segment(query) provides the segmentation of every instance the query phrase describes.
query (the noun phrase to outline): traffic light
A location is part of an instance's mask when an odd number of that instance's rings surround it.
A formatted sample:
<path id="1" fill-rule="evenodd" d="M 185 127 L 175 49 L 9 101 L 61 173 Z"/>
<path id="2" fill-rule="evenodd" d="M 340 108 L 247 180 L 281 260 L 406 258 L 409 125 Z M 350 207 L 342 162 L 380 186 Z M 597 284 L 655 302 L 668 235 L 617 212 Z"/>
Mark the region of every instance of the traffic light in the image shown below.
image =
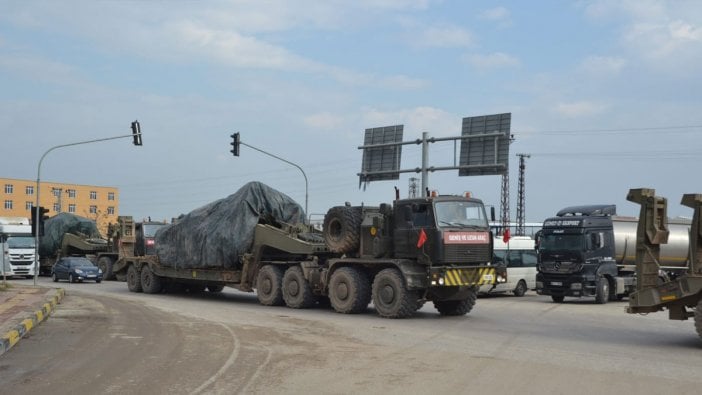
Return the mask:
<path id="1" fill-rule="evenodd" d="M 230 144 L 232 145 L 232 149 L 230 152 L 235 156 L 239 156 L 240 146 L 240 133 L 235 133 L 231 135 L 231 136 L 233 140 Z"/>
<path id="2" fill-rule="evenodd" d="M 131 123 L 131 127 L 133 136 L 133 144 L 136 146 L 142 146 L 142 139 L 140 125 L 139 123 L 136 119 L 135 121 Z"/>
<path id="3" fill-rule="evenodd" d="M 50 211 L 43 207 L 39 206 L 39 219 L 37 221 L 37 211 L 33 206 L 31 212 L 31 224 L 32 234 L 36 234 L 36 226 L 39 225 L 39 236 L 44 236 L 44 221 L 49 218 L 46 214 Z"/>

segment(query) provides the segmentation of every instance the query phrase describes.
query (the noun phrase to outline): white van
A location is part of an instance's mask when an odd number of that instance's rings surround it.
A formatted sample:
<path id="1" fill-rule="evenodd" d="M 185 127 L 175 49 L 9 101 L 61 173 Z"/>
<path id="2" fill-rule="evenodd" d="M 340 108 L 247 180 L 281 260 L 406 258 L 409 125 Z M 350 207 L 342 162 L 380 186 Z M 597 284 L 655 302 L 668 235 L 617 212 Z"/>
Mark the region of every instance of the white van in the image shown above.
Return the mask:
<path id="1" fill-rule="evenodd" d="M 480 287 L 479 293 L 487 294 L 512 292 L 516 296 L 523 296 L 527 290 L 534 290 L 536 286 L 535 284 L 537 257 L 535 249 L 535 240 L 526 236 L 514 236 L 509 239 L 508 243 L 504 243 L 502 238 L 494 238 L 494 253 L 493 264 L 506 264 L 507 270 L 507 282 L 493 285 L 484 285 Z"/>

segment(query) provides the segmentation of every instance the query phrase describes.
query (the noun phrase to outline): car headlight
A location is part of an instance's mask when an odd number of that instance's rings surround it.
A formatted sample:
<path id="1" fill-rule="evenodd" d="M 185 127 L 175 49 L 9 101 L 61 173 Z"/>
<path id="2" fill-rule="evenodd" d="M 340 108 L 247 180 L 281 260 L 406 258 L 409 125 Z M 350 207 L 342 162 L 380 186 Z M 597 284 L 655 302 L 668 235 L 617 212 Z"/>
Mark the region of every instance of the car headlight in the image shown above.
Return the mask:
<path id="1" fill-rule="evenodd" d="M 81 269 L 77 269 L 74 271 L 78 274 L 83 274 L 83 271 Z"/>
<path id="2" fill-rule="evenodd" d="M 98 274 L 102 274 L 103 273 L 101 269 L 98 269 Z"/>

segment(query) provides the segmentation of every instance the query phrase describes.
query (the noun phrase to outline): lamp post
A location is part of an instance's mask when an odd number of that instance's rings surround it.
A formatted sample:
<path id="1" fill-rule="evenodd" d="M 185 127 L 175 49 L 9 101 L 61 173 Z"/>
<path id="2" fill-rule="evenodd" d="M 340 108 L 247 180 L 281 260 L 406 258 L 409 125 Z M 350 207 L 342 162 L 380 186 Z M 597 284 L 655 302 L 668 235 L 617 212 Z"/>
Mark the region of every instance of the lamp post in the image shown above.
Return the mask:
<path id="1" fill-rule="evenodd" d="M 134 145 L 138 146 L 142 146 L 141 132 L 138 120 L 131 123 L 132 134 L 104 138 L 77 142 L 73 143 L 59 145 L 49 148 L 41 157 L 37 169 L 36 194 L 36 199 L 34 208 L 36 216 L 35 217 L 37 223 L 35 225 L 35 251 L 34 274 L 34 285 L 36 287 L 39 270 L 39 224 L 41 221 L 40 216 L 44 214 L 40 210 L 40 184 L 41 166 L 44 159 L 51 151 L 61 148 L 92 143 L 118 139 L 132 137 Z"/>

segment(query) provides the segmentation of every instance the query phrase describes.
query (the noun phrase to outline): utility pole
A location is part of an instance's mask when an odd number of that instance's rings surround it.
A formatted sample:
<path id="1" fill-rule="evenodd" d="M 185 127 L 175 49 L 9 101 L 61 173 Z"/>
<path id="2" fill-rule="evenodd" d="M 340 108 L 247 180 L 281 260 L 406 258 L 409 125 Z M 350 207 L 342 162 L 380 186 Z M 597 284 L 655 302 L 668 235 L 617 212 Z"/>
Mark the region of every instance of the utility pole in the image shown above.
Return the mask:
<path id="1" fill-rule="evenodd" d="M 525 159 L 530 158 L 530 154 L 516 154 L 519 158 L 519 175 L 518 194 L 517 217 L 517 225 L 516 234 L 522 236 L 525 234 Z"/>

